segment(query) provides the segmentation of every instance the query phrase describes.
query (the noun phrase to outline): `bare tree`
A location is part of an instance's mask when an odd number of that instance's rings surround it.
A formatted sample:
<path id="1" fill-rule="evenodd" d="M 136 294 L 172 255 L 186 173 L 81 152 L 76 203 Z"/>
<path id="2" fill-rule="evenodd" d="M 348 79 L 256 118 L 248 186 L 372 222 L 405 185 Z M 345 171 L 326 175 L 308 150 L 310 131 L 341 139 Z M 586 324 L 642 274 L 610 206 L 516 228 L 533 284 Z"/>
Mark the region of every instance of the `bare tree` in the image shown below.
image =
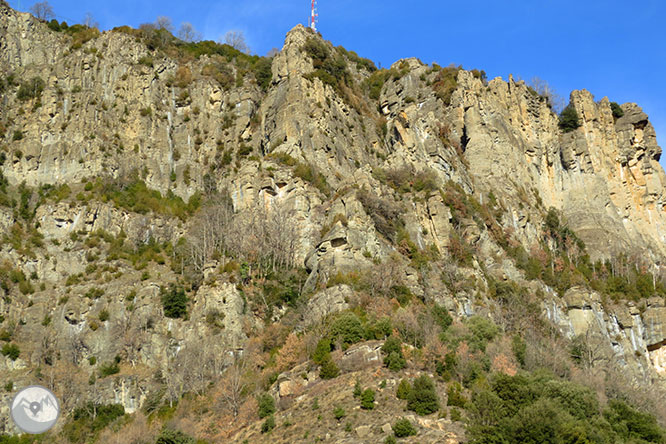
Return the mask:
<path id="1" fill-rule="evenodd" d="M 280 50 L 278 48 L 274 47 L 271 50 L 270 49 L 266 55 L 266 57 L 272 58 L 279 54 Z"/>
<path id="2" fill-rule="evenodd" d="M 190 264 L 198 274 L 202 272 L 206 264 L 215 253 L 220 253 L 223 258 L 227 255 L 229 242 L 226 240 L 229 238 L 233 216 L 233 210 L 230 199 L 225 195 L 221 195 L 216 198 L 212 199 L 213 202 L 202 209 L 195 220 L 187 237 L 189 250 L 189 258 Z"/>
<path id="3" fill-rule="evenodd" d="M 201 33 L 196 30 L 191 23 L 187 22 L 182 22 L 178 34 L 178 38 L 186 42 L 194 42 L 201 41 L 202 37 Z"/>
<path id="4" fill-rule="evenodd" d="M 30 9 L 33 15 L 37 18 L 44 21 L 48 21 L 55 18 L 54 12 L 51 6 L 48 1 L 43 1 L 34 4 Z"/>
<path id="5" fill-rule="evenodd" d="M 163 374 L 164 376 L 164 383 L 166 387 L 166 392 L 170 407 L 173 407 L 173 402 L 179 399 L 183 391 L 184 380 L 183 376 L 184 364 L 179 356 L 168 351 L 168 364 Z"/>
<path id="6" fill-rule="evenodd" d="M 158 16 L 155 22 L 155 25 L 156 29 L 169 31 L 170 33 L 173 32 L 173 26 L 172 22 L 170 18 L 166 16 Z"/>
<path id="7" fill-rule="evenodd" d="M 99 28 L 99 24 L 95 19 L 91 12 L 87 12 L 84 18 L 84 20 L 83 24 L 88 27 L 91 28 Z"/>
<path id="8" fill-rule="evenodd" d="M 531 79 L 530 85 L 540 96 L 545 97 L 548 103 L 553 109 L 555 111 L 559 113 L 564 107 L 565 102 L 563 98 L 549 85 L 547 81 L 535 76 Z"/>
<path id="9" fill-rule="evenodd" d="M 592 332 L 590 326 L 583 335 L 581 334 L 574 338 L 571 345 L 571 357 L 576 361 L 584 368 L 588 370 L 593 369 L 601 363 L 605 363 L 610 360 L 609 351 L 610 346 L 603 336 L 596 332 Z"/>
<path id="10" fill-rule="evenodd" d="M 227 370 L 223 379 L 221 399 L 231 410 L 234 416 L 238 416 L 248 384 L 245 376 L 249 368 L 248 361 L 246 358 L 238 354 L 234 354 L 234 362 Z"/>
<path id="11" fill-rule="evenodd" d="M 226 33 L 224 38 L 224 42 L 228 45 L 244 53 L 248 54 L 250 51 L 250 49 L 246 42 L 244 34 L 242 31 L 232 30 Z"/>

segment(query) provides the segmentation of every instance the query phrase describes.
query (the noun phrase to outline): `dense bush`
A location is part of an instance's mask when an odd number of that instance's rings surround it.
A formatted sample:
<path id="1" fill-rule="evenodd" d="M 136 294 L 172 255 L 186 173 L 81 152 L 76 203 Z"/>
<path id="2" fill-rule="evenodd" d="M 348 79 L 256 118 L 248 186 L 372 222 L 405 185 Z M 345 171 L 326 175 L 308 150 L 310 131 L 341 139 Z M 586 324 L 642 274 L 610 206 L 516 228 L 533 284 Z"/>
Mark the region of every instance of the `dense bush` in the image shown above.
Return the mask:
<path id="1" fill-rule="evenodd" d="M 11 343 L 7 343 L 5 344 L 4 344 L 1 350 L 2 355 L 5 356 L 9 357 L 12 361 L 15 361 L 20 355 L 20 351 L 19 347 L 15 344 Z"/>
<path id="2" fill-rule="evenodd" d="M 313 353 L 312 358 L 315 364 L 322 365 L 326 360 L 326 359 L 330 358 L 330 353 L 332 349 L 332 345 L 329 338 L 325 337 L 318 342 L 314 352 Z"/>
<path id="3" fill-rule="evenodd" d="M 394 336 L 390 336 L 385 342 L 381 349 L 384 356 L 383 364 L 392 371 L 398 371 L 406 367 L 406 361 L 402 352 L 402 341 L 398 338 Z"/>
<path id="4" fill-rule="evenodd" d="M 360 398 L 361 404 L 361 408 L 366 410 L 370 410 L 374 409 L 375 405 L 375 394 L 374 390 L 370 389 L 365 389 L 361 394 Z"/>
<path id="5" fill-rule="evenodd" d="M 463 394 L 462 387 L 458 382 L 455 382 L 450 384 L 447 390 L 447 406 L 456 406 L 460 407 L 465 408 L 467 404 L 467 400 Z"/>
<path id="6" fill-rule="evenodd" d="M 341 314 L 336 318 L 331 326 L 330 333 L 332 340 L 335 342 L 339 341 L 342 345 L 343 349 L 348 347 L 350 345 L 364 340 L 365 330 L 361 321 L 353 312 L 346 312 Z"/>
<path id="7" fill-rule="evenodd" d="M 331 379 L 336 377 L 339 375 L 340 371 L 331 356 L 332 345 L 329 338 L 325 337 L 319 341 L 312 356 L 313 361 L 320 366 L 320 377 L 324 379 Z"/>
<path id="8" fill-rule="evenodd" d="M 412 436 L 417 434 L 416 430 L 409 420 L 405 418 L 401 418 L 392 425 L 392 429 L 396 437 L 405 437 Z"/>
<path id="9" fill-rule="evenodd" d="M 168 428 L 164 428 L 157 439 L 155 444 L 195 444 L 196 440 L 192 437 L 179 430 L 175 430 Z"/>
<path id="10" fill-rule="evenodd" d="M 452 95 L 458 85 L 457 79 L 458 73 L 462 68 L 462 67 L 451 66 L 442 68 L 435 66 L 434 69 L 438 71 L 432 86 L 436 96 L 438 98 L 443 102 L 445 106 L 450 106 Z"/>
<path id="11" fill-rule="evenodd" d="M 338 406 L 336 406 L 333 411 L 335 419 L 339 421 L 340 420 L 346 416 L 346 412 L 345 411 L 342 407 Z"/>
<path id="12" fill-rule="evenodd" d="M 623 402 L 612 400 L 602 416 L 595 392 L 572 382 L 557 379 L 544 373 L 528 375 L 520 374 L 513 376 L 502 374 L 492 377 L 488 389 L 478 388 L 474 393 L 471 401 L 468 433 L 472 443 L 498 443 L 507 442 L 542 443 L 577 443 L 642 442 L 664 443 L 664 435 L 653 417 L 632 408 Z"/>
<path id="13" fill-rule="evenodd" d="M 262 424 L 261 428 L 261 432 L 263 433 L 267 433 L 274 429 L 276 424 L 275 425 L 275 420 L 273 415 L 269 415 L 266 419 Z"/>
<path id="14" fill-rule="evenodd" d="M 580 120 L 577 112 L 575 108 L 571 103 L 560 112 L 559 123 L 559 127 L 566 133 L 575 130 L 581 126 Z"/>
<path id="15" fill-rule="evenodd" d="M 489 319 L 479 316 L 472 316 L 466 320 L 465 325 L 468 327 L 472 334 L 468 339 L 472 350 L 478 350 L 484 352 L 488 343 L 494 339 L 499 334 L 499 328 Z"/>
<path id="16" fill-rule="evenodd" d="M 40 77 L 34 77 L 28 81 L 22 82 L 17 93 L 17 98 L 22 101 L 24 101 L 40 97 L 45 87 L 45 83 Z"/>
<path id="17" fill-rule="evenodd" d="M 165 316 L 171 318 L 184 318 L 187 314 L 187 305 L 188 299 L 182 286 L 171 284 L 168 289 L 162 287 L 160 291 L 161 296 L 161 300 L 163 307 Z"/>
<path id="18" fill-rule="evenodd" d="M 264 418 L 276 412 L 275 400 L 272 396 L 266 393 L 258 398 L 258 414 L 259 418 Z"/>
<path id="19" fill-rule="evenodd" d="M 340 371 L 338 367 L 330 356 L 321 364 L 320 373 L 320 377 L 324 379 L 333 379 L 339 375 Z"/>
<path id="20" fill-rule="evenodd" d="M 446 331 L 452 323 L 453 319 L 449 313 L 448 309 L 438 304 L 434 304 L 431 309 L 432 316 L 436 322 L 440 327 L 442 331 Z"/>
<path id="21" fill-rule="evenodd" d="M 611 425 L 616 434 L 622 438 L 629 441 L 634 440 L 641 442 L 641 440 L 645 442 L 664 443 L 666 435 L 653 416 L 639 411 L 619 400 L 611 400 L 608 407 L 604 412 L 604 417 Z"/>
<path id="22" fill-rule="evenodd" d="M 411 394 L 412 387 L 408 380 L 404 379 L 401 379 L 396 391 L 396 397 L 399 399 L 408 399 L 410 392 Z"/>
<path id="23" fill-rule="evenodd" d="M 619 104 L 615 102 L 611 102 L 610 105 L 612 113 L 614 119 L 618 119 L 624 116 L 624 112 Z"/>
<path id="24" fill-rule="evenodd" d="M 344 57 L 339 54 L 332 53 L 324 42 L 317 38 L 309 36 L 303 48 L 312 59 L 315 70 L 310 77 L 318 77 L 322 82 L 331 86 L 340 94 L 342 86 L 349 81 L 350 75 L 347 69 L 347 63 Z"/>
<path id="25" fill-rule="evenodd" d="M 169 190 L 165 197 L 157 190 L 149 189 L 145 183 L 141 180 L 134 178 L 124 183 L 98 180 L 93 184 L 89 195 L 97 197 L 104 202 L 110 201 L 117 207 L 141 214 L 145 214 L 151 211 L 155 213 L 178 217 L 183 221 L 199 208 L 201 198 L 199 194 L 193 195 L 186 204 L 180 197 L 175 195 Z"/>
<path id="26" fill-rule="evenodd" d="M 88 27 L 84 25 L 79 24 L 75 24 L 63 30 L 67 33 L 72 36 L 72 40 L 71 49 L 74 50 L 80 49 L 84 44 L 91 40 L 96 38 L 100 35 L 100 31 L 96 28 L 92 27 Z"/>
<path id="27" fill-rule="evenodd" d="M 374 100 L 379 100 L 382 88 L 390 76 L 390 71 L 383 69 L 374 72 L 365 80 L 363 85 L 369 97 Z"/>
<path id="28" fill-rule="evenodd" d="M 325 177 L 317 168 L 310 164 L 299 162 L 297 162 L 293 171 L 295 176 L 300 178 L 314 186 L 326 196 L 331 196 L 331 189 L 327 182 Z"/>
<path id="29" fill-rule="evenodd" d="M 125 414 L 124 407 L 119 404 L 96 404 L 91 401 L 86 404 L 77 408 L 72 412 L 71 421 L 64 426 L 63 431 L 66 437 L 73 443 L 84 442 L 90 442 L 90 437 L 106 427 L 114 421 Z"/>
<path id="30" fill-rule="evenodd" d="M 261 58 L 255 63 L 254 71 L 257 83 L 262 89 L 262 90 L 266 91 L 268 88 L 272 79 L 272 59 L 268 58 Z"/>
<path id="31" fill-rule="evenodd" d="M 420 415 L 427 415 L 435 412 L 439 410 L 439 399 L 435 389 L 434 381 L 426 375 L 422 375 L 414 380 L 413 385 L 408 397 L 407 409 L 415 412 Z"/>

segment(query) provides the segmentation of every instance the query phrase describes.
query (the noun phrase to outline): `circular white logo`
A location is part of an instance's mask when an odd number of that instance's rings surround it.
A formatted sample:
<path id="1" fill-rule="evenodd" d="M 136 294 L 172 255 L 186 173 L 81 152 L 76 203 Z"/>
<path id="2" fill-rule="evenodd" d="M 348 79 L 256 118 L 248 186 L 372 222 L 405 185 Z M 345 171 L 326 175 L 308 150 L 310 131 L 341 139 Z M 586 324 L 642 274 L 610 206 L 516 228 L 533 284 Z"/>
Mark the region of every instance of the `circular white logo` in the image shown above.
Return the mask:
<path id="1" fill-rule="evenodd" d="M 58 400 L 52 392 L 44 387 L 35 385 L 27 387 L 18 392 L 14 398 L 11 405 L 11 415 L 14 422 L 22 431 L 32 434 L 39 434 L 47 431 L 54 426 L 60 414 L 60 408 Z"/>

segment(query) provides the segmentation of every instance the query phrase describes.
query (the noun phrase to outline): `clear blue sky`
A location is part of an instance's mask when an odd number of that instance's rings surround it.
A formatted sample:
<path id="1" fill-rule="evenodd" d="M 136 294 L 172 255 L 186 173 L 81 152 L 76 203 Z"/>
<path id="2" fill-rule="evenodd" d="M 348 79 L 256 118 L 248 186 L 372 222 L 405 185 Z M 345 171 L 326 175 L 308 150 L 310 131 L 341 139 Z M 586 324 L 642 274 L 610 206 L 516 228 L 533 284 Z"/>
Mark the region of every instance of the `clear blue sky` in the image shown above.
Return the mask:
<path id="1" fill-rule="evenodd" d="M 662 0 L 645 0 L 638 2 L 623 0 L 551 0 L 463 1 L 319 0 L 320 29 L 325 38 L 387 67 L 399 58 L 414 56 L 427 63 L 436 62 L 441 65 L 460 64 L 467 68 L 485 69 L 489 78 L 500 76 L 507 80 L 509 74 L 528 80 L 537 76 L 547 81 L 559 94 L 567 99 L 571 90 L 585 88 L 592 92 L 597 100 L 605 96 L 619 103 L 636 102 L 647 112 L 656 128 L 660 144 L 666 144 L 666 2 Z M 227 30 L 242 30 L 253 52 L 262 55 L 273 47 L 281 47 L 286 32 L 298 23 L 306 23 L 310 7 L 310 0 L 219 0 L 215 1 L 193 0 L 180 1 L 166 0 L 49 0 L 57 15 L 70 23 L 82 20 L 85 13 L 91 11 L 103 30 L 126 24 L 136 27 L 141 23 L 154 21 L 159 14 L 169 16 L 177 27 L 182 21 L 189 21 L 208 39 L 219 40 Z M 34 1 L 21 0 L 21 10 L 27 10 Z M 18 7 L 19 0 L 9 0 L 10 6 Z"/>

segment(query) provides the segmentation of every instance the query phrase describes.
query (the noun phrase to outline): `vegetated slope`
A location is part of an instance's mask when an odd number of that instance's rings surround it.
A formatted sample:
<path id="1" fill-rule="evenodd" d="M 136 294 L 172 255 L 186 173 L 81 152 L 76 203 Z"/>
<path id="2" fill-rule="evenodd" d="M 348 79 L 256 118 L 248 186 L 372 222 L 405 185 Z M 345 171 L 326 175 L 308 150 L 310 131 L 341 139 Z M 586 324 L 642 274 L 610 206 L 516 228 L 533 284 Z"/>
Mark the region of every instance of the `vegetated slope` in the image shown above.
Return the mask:
<path id="1" fill-rule="evenodd" d="M 651 415 L 664 420 L 661 404 L 666 312 L 661 270 L 664 178 L 653 128 L 637 105 L 594 101 L 590 93 L 573 91 L 568 109 L 558 118 L 545 98 L 522 82 L 485 79 L 484 73 L 402 59 L 386 71 L 298 25 L 287 36 L 282 51 L 272 59 L 250 56 L 215 42 L 182 43 L 163 30 L 120 28 L 103 33 L 80 26 L 47 25 L 0 5 L 0 164 L 0 224 L 4 233 L 0 252 L 2 380 L 7 400 L 16 388 L 36 382 L 51 386 L 62 401 L 66 420 L 45 440 L 69 442 L 191 442 L 189 435 L 206 441 L 365 442 L 398 439 L 408 442 L 537 442 L 553 439 L 575 442 L 662 442 L 662 432 Z"/>

